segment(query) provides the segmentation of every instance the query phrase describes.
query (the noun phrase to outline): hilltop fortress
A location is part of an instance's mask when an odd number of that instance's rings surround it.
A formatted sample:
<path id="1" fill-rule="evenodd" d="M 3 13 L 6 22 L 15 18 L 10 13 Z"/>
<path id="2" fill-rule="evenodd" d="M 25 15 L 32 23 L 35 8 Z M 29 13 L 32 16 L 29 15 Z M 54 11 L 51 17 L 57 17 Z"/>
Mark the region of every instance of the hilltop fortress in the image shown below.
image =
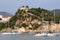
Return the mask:
<path id="1" fill-rule="evenodd" d="M 29 7 L 27 6 L 22 6 L 18 9 L 28 11 L 29 9 Z"/>

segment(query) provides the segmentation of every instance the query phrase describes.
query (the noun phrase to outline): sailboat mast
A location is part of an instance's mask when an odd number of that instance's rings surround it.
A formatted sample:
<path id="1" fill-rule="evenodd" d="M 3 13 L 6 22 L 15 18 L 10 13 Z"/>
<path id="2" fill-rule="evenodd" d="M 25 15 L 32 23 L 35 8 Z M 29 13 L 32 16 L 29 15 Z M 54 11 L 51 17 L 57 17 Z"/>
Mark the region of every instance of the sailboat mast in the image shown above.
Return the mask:
<path id="1" fill-rule="evenodd" d="M 42 22 L 43 22 L 42 26 L 44 26 L 44 12 L 42 10 Z"/>
<path id="2" fill-rule="evenodd" d="M 42 10 L 42 31 L 43 33 L 44 22 L 44 12 Z"/>
<path id="3" fill-rule="evenodd" d="M 55 10 L 54 12 L 54 24 L 55 22 Z"/>
<path id="4" fill-rule="evenodd" d="M 54 28 L 55 26 L 55 10 L 54 12 Z"/>

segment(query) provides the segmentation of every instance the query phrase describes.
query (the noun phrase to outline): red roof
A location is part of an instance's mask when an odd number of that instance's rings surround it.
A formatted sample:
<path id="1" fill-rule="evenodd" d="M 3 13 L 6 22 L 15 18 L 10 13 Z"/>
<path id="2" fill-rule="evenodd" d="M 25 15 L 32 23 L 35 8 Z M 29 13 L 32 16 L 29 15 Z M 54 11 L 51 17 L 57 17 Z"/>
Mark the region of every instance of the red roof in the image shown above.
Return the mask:
<path id="1" fill-rule="evenodd" d="M 2 16 L 2 18 L 8 18 L 10 16 Z"/>

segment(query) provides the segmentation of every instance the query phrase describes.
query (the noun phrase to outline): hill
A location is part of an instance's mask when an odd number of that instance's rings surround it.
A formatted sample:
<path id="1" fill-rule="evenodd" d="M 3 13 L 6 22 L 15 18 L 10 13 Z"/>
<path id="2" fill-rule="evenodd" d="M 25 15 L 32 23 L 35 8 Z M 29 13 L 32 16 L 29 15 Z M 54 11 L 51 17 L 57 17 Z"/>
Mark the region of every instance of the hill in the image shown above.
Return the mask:
<path id="1" fill-rule="evenodd" d="M 51 20 L 51 17 L 52 15 L 50 14 L 50 11 L 44 9 L 41 9 L 41 8 L 30 8 L 26 6 L 26 7 L 25 6 L 20 7 L 17 11 L 14 16 L 11 18 L 11 20 L 9 21 L 9 27 L 14 28 L 14 27 L 24 27 L 24 28 L 32 29 L 33 28 L 33 29 L 36 29 L 42 26 L 42 18 L 44 18 L 42 17 L 44 15 L 45 16 L 45 19 L 44 20 L 49 20 L 50 21 Z M 46 13 L 47 13 L 47 14 Z M 46 14 L 46 15 L 45 15 Z M 49 14 L 49 15 L 48 15 Z M 48 18 L 49 17 L 49 18 Z"/>
<path id="2" fill-rule="evenodd" d="M 55 9 L 51 11 L 54 12 L 55 10 L 55 14 L 59 16 L 60 16 L 60 9 Z"/>
<path id="3" fill-rule="evenodd" d="M 53 16 L 51 12 L 51 11 L 45 9 L 39 8 L 30 8 L 27 6 L 23 6 L 19 8 L 15 14 L 10 20 L 9 22 L 9 26 L 11 28 L 20 27 L 18 28 L 24 27 L 26 29 L 37 29 L 42 27 L 43 20 L 48 21 L 52 21 L 52 16 Z M 57 16 L 56 21 L 56 22 L 60 22 L 58 21 L 60 20 Z M 7 25 L 8 23 L 6 23 L 4 27 L 5 28 L 9 27 Z"/>
<path id="4" fill-rule="evenodd" d="M 0 12 L 0 15 L 7 16 L 13 16 L 13 15 L 7 12 Z"/>

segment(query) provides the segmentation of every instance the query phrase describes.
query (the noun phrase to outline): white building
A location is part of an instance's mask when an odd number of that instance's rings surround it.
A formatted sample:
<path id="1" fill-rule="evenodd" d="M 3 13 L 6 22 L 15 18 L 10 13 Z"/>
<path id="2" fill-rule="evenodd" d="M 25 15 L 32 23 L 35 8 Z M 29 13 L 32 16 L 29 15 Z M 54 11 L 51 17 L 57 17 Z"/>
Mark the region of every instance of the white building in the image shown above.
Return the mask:
<path id="1" fill-rule="evenodd" d="M 2 15 L 0 15 L 0 18 L 2 18 Z"/>
<path id="2" fill-rule="evenodd" d="M 0 20 L 0 22 L 5 22 L 9 21 L 11 17 L 10 16 L 6 16 L 0 15 L 0 18 L 3 20 Z"/>

